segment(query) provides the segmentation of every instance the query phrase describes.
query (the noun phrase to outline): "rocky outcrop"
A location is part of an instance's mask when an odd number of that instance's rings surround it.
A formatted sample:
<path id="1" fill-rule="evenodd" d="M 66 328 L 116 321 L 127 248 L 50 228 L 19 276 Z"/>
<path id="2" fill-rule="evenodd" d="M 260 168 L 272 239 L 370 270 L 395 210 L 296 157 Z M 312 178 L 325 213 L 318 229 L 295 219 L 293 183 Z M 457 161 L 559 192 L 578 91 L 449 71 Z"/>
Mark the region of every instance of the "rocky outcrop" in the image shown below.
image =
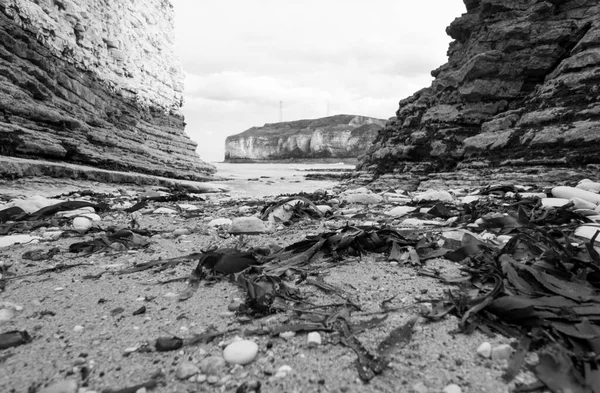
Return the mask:
<path id="1" fill-rule="evenodd" d="M 464 0 L 467 12 L 453 22 L 446 31 L 454 39 L 448 50 L 449 62 L 431 72 L 435 79 L 431 86 L 401 101 L 396 115 L 379 134 L 373 147 L 361 158 L 359 167 L 377 174 L 411 171 L 428 172 L 468 167 L 493 168 L 499 165 L 550 165 L 577 166 L 600 163 L 600 13 L 598 0 Z"/>
<path id="2" fill-rule="evenodd" d="M 361 116 L 347 115 L 338 115 L 325 118 L 266 124 L 262 127 L 253 127 L 241 133 L 227 137 L 225 147 L 225 161 L 231 162 L 250 161 L 264 161 L 306 159 L 340 159 L 355 158 L 371 144 L 378 132 L 385 125 L 385 120 Z"/>
<path id="3" fill-rule="evenodd" d="M 116 0 L 112 1 L 90 0 L 0 0 L 0 155 L 30 158 L 38 158 L 89 165 L 106 169 L 130 171 L 184 179 L 203 179 L 215 171 L 214 167 L 201 161 L 195 152 L 196 144 L 184 134 L 184 119 L 179 110 L 182 104 L 183 74 L 174 52 L 172 6 L 168 0 Z"/>

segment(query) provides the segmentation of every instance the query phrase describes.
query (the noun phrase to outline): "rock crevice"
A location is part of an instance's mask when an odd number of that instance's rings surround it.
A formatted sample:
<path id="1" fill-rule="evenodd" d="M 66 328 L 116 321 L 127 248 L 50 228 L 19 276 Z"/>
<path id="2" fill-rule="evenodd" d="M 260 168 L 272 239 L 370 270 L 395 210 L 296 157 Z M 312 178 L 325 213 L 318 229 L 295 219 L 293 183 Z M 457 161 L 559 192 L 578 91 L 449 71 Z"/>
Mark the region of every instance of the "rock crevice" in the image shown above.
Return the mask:
<path id="1" fill-rule="evenodd" d="M 595 0 L 519 1 L 495 0 L 465 0 L 467 12 L 453 21 L 446 31 L 454 40 L 449 46 L 447 63 L 431 72 L 435 79 L 430 86 L 401 101 L 396 115 L 379 134 L 374 145 L 360 160 L 359 167 L 377 174 L 411 171 L 437 171 L 468 167 L 492 167 L 533 162 L 549 165 L 577 166 L 600 163 L 600 151 L 593 146 L 600 141 L 600 7 Z"/>
<path id="2" fill-rule="evenodd" d="M 0 0 L 0 154 L 26 158 L 40 158 L 88 165 L 106 169 L 131 171 L 185 179 L 203 179 L 216 169 L 201 160 L 195 152 L 196 145 L 184 132 L 185 122 L 180 110 L 183 100 L 183 74 L 174 52 L 173 39 L 172 7 L 168 1 L 158 0 L 110 1 L 90 0 L 86 1 Z"/>

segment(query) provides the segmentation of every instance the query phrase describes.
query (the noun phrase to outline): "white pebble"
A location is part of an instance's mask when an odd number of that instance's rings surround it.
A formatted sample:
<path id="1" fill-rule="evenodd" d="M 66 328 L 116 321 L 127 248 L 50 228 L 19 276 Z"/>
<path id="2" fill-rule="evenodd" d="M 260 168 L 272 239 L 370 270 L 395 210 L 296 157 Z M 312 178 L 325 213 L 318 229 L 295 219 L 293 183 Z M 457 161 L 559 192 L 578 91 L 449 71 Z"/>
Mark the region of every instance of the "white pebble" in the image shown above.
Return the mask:
<path id="1" fill-rule="evenodd" d="M 319 332 L 309 332 L 307 336 L 307 343 L 308 347 L 315 347 L 321 345 L 322 340 Z"/>
<path id="2" fill-rule="evenodd" d="M 552 188 L 552 196 L 559 198 L 565 198 L 569 199 L 575 197 L 580 198 L 587 201 L 597 205 L 600 204 L 600 195 L 596 193 L 584 190 L 577 188 L 564 186 L 560 186 Z"/>
<path id="3" fill-rule="evenodd" d="M 513 350 L 513 349 L 510 345 L 506 344 L 502 344 L 498 346 L 497 346 L 492 349 L 491 356 L 492 360 L 504 360 L 509 359 L 512 354 Z"/>
<path id="4" fill-rule="evenodd" d="M 77 231 L 81 233 L 84 233 L 91 228 L 93 223 L 91 219 L 90 218 L 78 216 L 73 219 L 72 224 L 73 228 Z"/>
<path id="5" fill-rule="evenodd" d="M 74 325 L 73 331 L 76 332 L 80 332 L 84 330 L 84 327 L 81 325 L 76 325 L 75 327 Z"/>
<path id="6" fill-rule="evenodd" d="M 455 384 L 450 384 L 445 387 L 444 386 L 443 392 L 446 393 L 462 393 L 462 391 L 461 387 Z"/>
<path id="7" fill-rule="evenodd" d="M 492 353 L 492 347 L 490 343 L 488 342 L 482 342 L 477 349 L 477 354 L 484 358 L 490 358 L 490 357 Z"/>
<path id="8" fill-rule="evenodd" d="M 237 364 L 244 365 L 251 363 L 256 357 L 258 353 L 258 346 L 255 342 L 248 340 L 240 340 L 242 341 L 237 341 L 230 344 L 225 348 L 223 352 L 223 356 L 226 362 L 233 364 Z"/>
<path id="9" fill-rule="evenodd" d="M 295 332 L 291 331 L 287 331 L 285 332 L 281 332 L 279 335 L 279 337 L 286 339 L 289 339 L 295 336 L 296 334 Z"/>

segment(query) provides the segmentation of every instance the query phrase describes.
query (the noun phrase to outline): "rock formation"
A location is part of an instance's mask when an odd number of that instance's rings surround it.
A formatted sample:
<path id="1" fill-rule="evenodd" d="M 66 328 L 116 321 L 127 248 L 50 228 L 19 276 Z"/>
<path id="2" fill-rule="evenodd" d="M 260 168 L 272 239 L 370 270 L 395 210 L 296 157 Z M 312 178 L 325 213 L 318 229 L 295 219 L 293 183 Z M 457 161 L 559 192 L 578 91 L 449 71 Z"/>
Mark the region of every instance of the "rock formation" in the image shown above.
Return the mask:
<path id="1" fill-rule="evenodd" d="M 183 74 L 174 52 L 172 6 L 168 0 L 0 0 L 0 155 L 77 163 L 108 169 L 139 172 L 183 179 L 203 179 L 215 171 L 214 167 L 201 161 L 195 152 L 196 144 L 184 134 L 184 119 L 179 110 L 182 104 Z"/>
<path id="2" fill-rule="evenodd" d="M 264 161 L 303 159 L 342 159 L 355 158 L 371 144 L 378 132 L 385 125 L 385 120 L 361 116 L 347 115 L 337 115 L 328 117 L 316 119 L 266 124 L 262 127 L 253 127 L 239 134 L 226 137 L 225 160 L 229 162 Z"/>
<path id="3" fill-rule="evenodd" d="M 379 134 L 374 145 L 361 159 L 359 167 L 377 174 L 411 171 L 431 172 L 470 167 L 490 168 L 506 165 L 548 165 L 577 166 L 600 163 L 600 6 L 597 0 L 464 0 L 467 12 L 453 22 L 446 31 L 454 39 L 448 50 L 449 62 L 431 72 L 435 79 L 430 86 L 401 101 L 396 115 Z"/>

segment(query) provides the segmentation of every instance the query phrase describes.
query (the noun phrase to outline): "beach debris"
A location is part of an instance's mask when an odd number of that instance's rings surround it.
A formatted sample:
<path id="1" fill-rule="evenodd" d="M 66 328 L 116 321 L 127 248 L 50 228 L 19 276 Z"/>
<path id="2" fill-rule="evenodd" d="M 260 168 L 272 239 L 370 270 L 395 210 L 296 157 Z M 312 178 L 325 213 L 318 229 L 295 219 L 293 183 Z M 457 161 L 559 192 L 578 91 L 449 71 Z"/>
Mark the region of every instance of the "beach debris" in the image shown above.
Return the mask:
<path id="1" fill-rule="evenodd" d="M 287 224 L 298 221 L 305 218 L 309 218 L 316 219 L 320 218 L 325 214 L 312 201 L 305 197 L 301 196 L 292 196 L 269 204 L 263 208 L 260 214 L 260 219 L 275 223 L 282 223 Z"/>
<path id="2" fill-rule="evenodd" d="M 245 365 L 251 363 L 256 357 L 258 353 L 258 345 L 254 341 L 248 340 L 239 340 L 231 343 L 224 348 L 223 353 L 223 357 L 226 362 L 232 364 L 236 364 Z"/>

